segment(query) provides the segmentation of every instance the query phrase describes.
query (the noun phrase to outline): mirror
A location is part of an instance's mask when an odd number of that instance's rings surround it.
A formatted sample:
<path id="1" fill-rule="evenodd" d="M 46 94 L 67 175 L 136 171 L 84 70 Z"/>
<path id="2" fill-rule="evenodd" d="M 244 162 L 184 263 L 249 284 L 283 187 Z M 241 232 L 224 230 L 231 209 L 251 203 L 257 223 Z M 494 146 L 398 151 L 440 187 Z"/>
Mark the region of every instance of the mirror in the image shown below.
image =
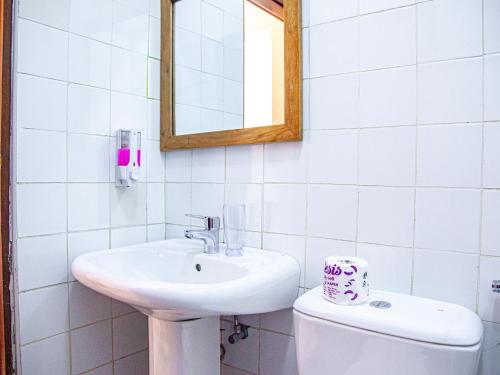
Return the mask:
<path id="1" fill-rule="evenodd" d="M 162 0 L 162 12 L 161 137 L 162 150 L 297 140 L 301 140 L 301 97 L 299 0 Z"/>

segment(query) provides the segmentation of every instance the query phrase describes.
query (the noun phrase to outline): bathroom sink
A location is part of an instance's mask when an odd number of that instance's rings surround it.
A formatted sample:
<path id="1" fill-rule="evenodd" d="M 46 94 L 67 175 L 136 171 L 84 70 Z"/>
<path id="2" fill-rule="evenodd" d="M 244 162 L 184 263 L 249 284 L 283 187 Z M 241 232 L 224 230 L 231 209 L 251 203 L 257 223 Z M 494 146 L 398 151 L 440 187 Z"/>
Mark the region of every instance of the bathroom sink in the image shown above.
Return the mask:
<path id="1" fill-rule="evenodd" d="M 222 315 L 239 315 L 269 312 L 291 307 L 297 296 L 300 270 L 297 262 L 289 256 L 281 253 L 250 248 L 246 248 L 243 257 L 226 257 L 223 247 L 219 253 L 214 255 L 203 253 L 203 242 L 194 240 L 175 239 L 155 242 L 103 251 L 91 252 L 80 256 L 72 263 L 72 271 L 77 280 L 88 287 L 107 296 L 131 305 L 147 315 L 165 321 L 180 321 Z"/>

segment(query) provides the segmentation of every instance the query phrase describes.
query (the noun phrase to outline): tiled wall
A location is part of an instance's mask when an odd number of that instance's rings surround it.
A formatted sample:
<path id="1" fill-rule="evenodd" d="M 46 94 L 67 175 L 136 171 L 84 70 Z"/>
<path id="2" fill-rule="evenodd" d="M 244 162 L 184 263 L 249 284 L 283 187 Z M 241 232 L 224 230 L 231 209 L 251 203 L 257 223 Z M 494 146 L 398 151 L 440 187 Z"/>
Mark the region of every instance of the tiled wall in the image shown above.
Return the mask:
<path id="1" fill-rule="evenodd" d="M 356 254 L 369 260 L 373 287 L 460 303 L 478 312 L 486 325 L 482 375 L 500 374 L 500 299 L 491 292 L 490 281 L 500 277 L 500 0 L 435 0 L 415 3 L 411 0 L 363 0 L 355 1 L 309 0 L 310 6 L 304 2 L 304 141 L 300 143 L 257 145 L 168 153 L 166 161 L 167 236 L 177 236 L 189 221 L 182 215 L 187 211 L 200 214 L 220 214 L 223 202 L 246 202 L 249 206 L 248 244 L 287 252 L 296 257 L 302 266 L 302 286 L 309 289 L 321 283 L 321 262 L 329 254 Z M 294 375 L 294 341 L 290 311 L 246 318 L 253 327 L 250 338 L 233 346 L 226 343 L 226 374 Z"/>
<path id="2" fill-rule="evenodd" d="M 500 278 L 500 40 L 500 0 L 429 0 L 415 4 L 415 0 L 304 0 L 304 142 L 171 152 L 164 156 L 158 152 L 158 78 L 154 76 L 158 63 L 158 1 L 130 0 L 19 0 L 16 57 L 16 212 L 17 220 L 18 336 L 23 374 L 77 374 L 100 367 L 88 374 L 146 374 L 146 320 L 124 306 L 97 295 L 73 282 L 67 266 L 78 252 L 164 237 L 165 220 L 167 237 L 179 236 L 190 223 L 183 213 L 219 214 L 224 202 L 246 202 L 249 208 L 247 244 L 289 252 L 302 266 L 301 286 L 308 289 L 319 284 L 322 259 L 328 254 L 356 254 L 370 260 L 372 287 L 458 302 L 480 313 L 486 328 L 482 375 L 499 374 L 500 299 L 490 292 L 490 280 Z M 291 313 L 287 311 L 242 318 L 252 326 L 249 338 L 233 346 L 227 343 L 225 374 L 293 375 L 296 371 Z M 114 188 L 107 162 L 112 160 L 113 130 L 122 126 L 142 127 L 148 140 L 147 176 L 136 189 L 124 191 Z M 149 53 L 147 45 L 148 24 L 151 28 Z"/>
<path id="3" fill-rule="evenodd" d="M 116 375 L 146 375 L 148 364 L 147 318 L 131 308 L 91 291 L 76 282 L 69 269 L 73 259 L 82 252 L 165 238 L 165 212 L 164 195 L 165 155 L 159 152 L 159 74 L 160 0 L 18 0 L 16 4 L 14 96 L 15 100 L 14 133 L 15 193 L 16 321 L 17 365 L 22 375 L 65 375 L 69 374 Z M 121 127 L 140 128 L 143 132 L 143 146 L 146 158 L 141 184 L 128 190 L 114 187 L 114 162 L 115 130 Z"/>
<path id="4" fill-rule="evenodd" d="M 174 4 L 175 40 L 174 49 L 175 71 L 175 98 L 176 134 L 180 135 L 228 129 L 235 129 L 243 127 L 243 4 L 242 0 L 202 0 L 198 1 L 181 1 Z"/>

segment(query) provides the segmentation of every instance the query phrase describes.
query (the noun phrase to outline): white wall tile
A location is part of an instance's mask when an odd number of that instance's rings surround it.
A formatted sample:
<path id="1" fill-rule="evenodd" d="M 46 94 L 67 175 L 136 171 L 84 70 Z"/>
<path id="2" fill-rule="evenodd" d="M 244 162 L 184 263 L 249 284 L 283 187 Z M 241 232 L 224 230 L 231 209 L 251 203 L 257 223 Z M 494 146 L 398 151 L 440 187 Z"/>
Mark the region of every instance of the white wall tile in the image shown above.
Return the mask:
<path id="1" fill-rule="evenodd" d="M 483 173 L 483 183 L 485 187 L 500 187 L 500 152 L 498 147 L 500 140 L 500 127 L 498 123 L 494 125 L 485 125 L 484 130 L 484 150 Z"/>
<path id="2" fill-rule="evenodd" d="M 498 230 L 500 227 L 500 192 L 496 191 L 484 191 L 482 201 L 482 223 L 481 227 L 482 233 L 481 240 L 482 254 L 496 256 L 500 256 L 500 231 Z"/>
<path id="3" fill-rule="evenodd" d="M 309 139 L 304 141 L 307 145 L 309 154 L 308 157 L 308 182 L 313 183 L 324 183 L 355 184 L 357 181 L 357 146 L 358 134 L 357 130 L 333 130 L 331 131 L 310 132 Z"/>
<path id="4" fill-rule="evenodd" d="M 77 282 L 73 282 L 69 284 L 70 329 L 80 327 L 111 318 L 111 299 L 101 294 L 96 292 Z"/>
<path id="5" fill-rule="evenodd" d="M 357 256 L 358 256 L 368 261 L 370 268 L 369 280 L 371 288 L 409 294 L 411 292 L 412 276 L 413 250 L 409 248 L 393 247 L 379 245 L 365 244 L 361 243 L 357 245 Z"/>
<path id="6" fill-rule="evenodd" d="M 500 120 L 500 110 L 498 104 L 498 99 L 500 96 L 500 54 L 489 56 L 484 57 L 484 119 L 488 121 Z"/>
<path id="7" fill-rule="evenodd" d="M 181 3 L 175 4 L 176 20 L 176 26 L 181 27 L 184 29 L 201 34 L 201 0 L 186 0 Z"/>
<path id="8" fill-rule="evenodd" d="M 158 18 L 150 17 L 149 20 L 149 51 L 148 49 L 149 56 L 159 59 L 161 58 L 161 22 Z"/>
<path id="9" fill-rule="evenodd" d="M 239 345 L 231 345 L 227 340 L 228 335 L 224 335 L 224 339 L 222 343 L 226 348 L 230 348 L 226 352 L 224 363 L 232 366 L 236 366 L 239 368 L 252 373 L 258 373 L 259 369 L 259 339 L 260 331 L 250 327 L 248 338 L 239 342 Z M 232 323 L 223 321 L 221 327 L 228 332 L 233 328 Z"/>
<path id="10" fill-rule="evenodd" d="M 410 5 L 415 3 L 415 0 L 359 0 L 359 6 L 360 14 L 369 13 L 394 8 Z"/>
<path id="11" fill-rule="evenodd" d="M 360 127 L 380 126 L 403 125 L 411 125 L 416 123 L 416 97 L 417 87 L 416 82 L 417 76 L 415 67 L 399 68 L 360 73 Z"/>
<path id="12" fill-rule="evenodd" d="M 413 127 L 397 127 L 395 128 L 365 129 L 360 130 L 359 145 L 359 183 L 365 185 L 406 186 L 412 186 L 415 182 L 415 160 L 416 138 L 416 129 Z"/>
<path id="13" fill-rule="evenodd" d="M 165 182 L 165 153 L 160 151 L 160 143 L 157 141 L 150 141 L 148 142 L 143 142 L 147 144 L 147 157 L 146 161 L 147 175 L 147 182 Z"/>
<path id="14" fill-rule="evenodd" d="M 252 184 L 227 184 L 225 194 L 225 203 L 230 204 L 245 204 L 246 221 L 245 230 L 250 231 L 261 231 L 262 227 L 262 185 Z"/>
<path id="15" fill-rule="evenodd" d="M 66 234 L 64 234 L 50 236 L 23 238 L 17 241 L 17 284 L 19 292 L 28 290 L 66 282 L 68 280 Z"/>
<path id="16" fill-rule="evenodd" d="M 24 374 L 51 375 L 57 374 L 64 375 L 70 375 L 70 368 L 69 349 L 70 345 L 69 334 L 65 333 L 22 347 L 21 350 L 21 368 Z"/>
<path id="17" fill-rule="evenodd" d="M 165 200 L 166 208 L 166 220 L 168 224 L 190 225 L 190 220 L 184 215 L 191 212 L 191 183 L 167 183 L 166 186 Z"/>
<path id="18" fill-rule="evenodd" d="M 433 126 L 418 128 L 418 139 L 417 164 L 418 168 L 417 185 L 422 186 L 471 187 L 481 187 L 482 125 L 467 125 Z"/>
<path id="19" fill-rule="evenodd" d="M 232 183 L 258 183 L 263 181 L 263 145 L 247 145 L 243 146 L 228 147 L 226 150 L 226 181 Z"/>
<path id="20" fill-rule="evenodd" d="M 200 34 L 177 27 L 175 30 L 174 57 L 176 65 L 181 65 L 193 69 L 202 70 L 202 52 L 207 52 L 207 50 L 202 48 L 202 38 Z M 217 42 L 203 38 L 203 46 L 208 47 L 209 46 L 206 41 L 210 41 L 211 43 L 217 44 Z M 208 71 L 210 73 L 216 73 L 214 72 L 203 69 L 204 71 Z M 222 64 L 222 61 L 218 62 Z"/>
<path id="21" fill-rule="evenodd" d="M 227 46 L 238 49 L 243 50 L 244 36 L 244 25 L 240 17 L 236 17 L 225 11 L 223 22 L 224 22 L 223 33 L 224 39 L 223 39 L 225 46 Z M 213 38 L 217 40 L 217 38 Z"/>
<path id="22" fill-rule="evenodd" d="M 113 355 L 115 360 L 147 348 L 148 344 L 148 338 L 147 317 L 139 313 L 134 313 L 113 320 L 113 346 L 114 350 Z"/>
<path id="23" fill-rule="evenodd" d="M 148 99 L 148 124 L 147 135 L 149 139 L 156 140 L 160 140 L 160 101 L 153 99 Z"/>
<path id="24" fill-rule="evenodd" d="M 75 35 L 70 34 L 69 41 L 69 80 L 73 82 L 97 87 L 110 88 L 110 46 L 103 43 Z"/>
<path id="25" fill-rule="evenodd" d="M 168 152 L 165 154 L 166 160 L 166 182 L 189 182 L 191 179 L 191 174 L 192 150 L 176 150 L 174 151 Z"/>
<path id="26" fill-rule="evenodd" d="M 152 183 L 147 186 L 147 224 L 158 223 L 165 223 L 165 187 L 163 183 Z"/>
<path id="27" fill-rule="evenodd" d="M 97 229 L 109 227 L 110 215 L 109 211 L 110 197 L 108 184 L 72 184 L 68 186 L 68 229 L 71 231 Z"/>
<path id="28" fill-rule="evenodd" d="M 360 70 L 407 65 L 416 63 L 416 20 L 414 7 L 406 7 L 390 11 L 360 17 Z"/>
<path id="29" fill-rule="evenodd" d="M 222 218 L 223 212 L 224 194 L 225 186 L 222 184 L 198 183 L 194 183 L 192 186 L 192 205 L 191 212 L 196 215 L 215 216 Z M 191 219 L 191 225 L 202 226 L 202 222 L 198 219 Z"/>
<path id="30" fill-rule="evenodd" d="M 18 7 L 19 16 L 37 22 L 60 29 L 67 30 L 69 23 L 69 14 L 70 2 L 67 0 L 20 0 Z"/>
<path id="31" fill-rule="evenodd" d="M 307 155 L 307 148 L 303 142 L 290 142 L 286 143 L 283 143 L 271 145 L 264 145 L 264 182 L 296 182 L 298 183 L 306 181 Z"/>
<path id="32" fill-rule="evenodd" d="M 138 227 L 128 227 L 116 229 L 111 229 L 111 247 L 113 248 L 127 246 L 144 243 L 147 239 L 147 228 L 144 226 L 140 226 Z"/>
<path id="33" fill-rule="evenodd" d="M 148 374 L 149 372 L 149 362 L 148 351 L 143 351 L 136 354 L 126 357 L 115 362 L 114 375 L 125 375 Z"/>
<path id="34" fill-rule="evenodd" d="M 353 74 L 317 78 L 310 81 L 310 129 L 357 128 L 359 123 L 359 75 L 355 73 Z"/>
<path id="35" fill-rule="evenodd" d="M 113 0 L 71 0 L 70 27 L 70 31 L 74 33 L 107 43 L 111 43 L 112 23 L 112 12 Z M 95 12 L 97 8 L 99 11 Z"/>
<path id="36" fill-rule="evenodd" d="M 414 273 L 413 294 L 419 296 L 460 304 L 474 311 L 476 306 L 477 278 L 478 280 L 479 257 L 476 255 L 457 253 L 448 253 L 429 250 L 422 250 L 416 249 L 414 257 Z M 445 271 L 446 277 L 442 276 Z"/>
<path id="37" fill-rule="evenodd" d="M 201 70 L 204 72 L 221 76 L 223 75 L 224 52 L 223 43 L 207 38 L 202 38 L 201 43 Z M 184 50 L 176 51 L 176 60 L 178 63 L 181 58 L 194 63 L 185 65 L 192 67 L 198 60 L 198 54 L 191 50 L 189 57 L 184 55 L 188 52 Z M 191 41 L 187 40 L 184 42 L 192 45 L 198 45 L 198 39 L 191 36 Z M 194 35 L 198 34 L 192 33 Z"/>
<path id="38" fill-rule="evenodd" d="M 147 189 L 146 184 L 140 183 L 131 188 L 124 189 L 111 185 L 111 192 L 110 196 L 111 206 L 111 226 L 116 227 L 146 224 L 146 197 Z"/>
<path id="39" fill-rule="evenodd" d="M 71 271 L 71 264 L 76 257 L 87 252 L 107 249 L 109 246 L 109 230 L 105 230 L 91 231 L 87 232 L 69 233 L 68 236 L 68 254 L 69 280 L 74 281 L 75 279 Z"/>
<path id="40" fill-rule="evenodd" d="M 110 144 L 110 137 L 89 135 L 69 134 L 68 137 L 68 182 L 109 182 L 110 176 L 110 156 L 109 152 Z"/>
<path id="41" fill-rule="evenodd" d="M 154 241 L 158 241 L 166 239 L 166 231 L 165 224 L 156 224 L 152 225 L 148 225 L 147 228 L 147 241 L 149 242 Z M 179 236 L 182 237 L 184 236 Z"/>
<path id="42" fill-rule="evenodd" d="M 310 3 L 309 11 L 310 13 L 309 25 L 314 25 L 328 22 L 344 18 L 348 18 L 357 15 L 357 0 L 315 0 Z"/>
<path id="43" fill-rule="evenodd" d="M 68 66 L 68 34 L 62 31 L 44 26 L 27 20 L 19 19 L 17 22 L 17 71 L 49 78 L 64 80 L 67 78 Z"/>
<path id="44" fill-rule="evenodd" d="M 359 63 L 358 40 L 359 36 L 358 19 L 349 19 L 310 27 L 310 62 L 311 76 L 315 77 L 357 71 Z M 328 39 L 328 43 L 324 42 Z"/>
<path id="45" fill-rule="evenodd" d="M 479 296 L 479 314 L 482 319 L 492 322 L 500 323 L 500 294 L 493 294 L 491 290 L 492 280 L 499 280 L 498 271 L 500 268 L 500 258 L 496 257 L 492 257 L 482 256 L 480 260 Z"/>
<path id="46" fill-rule="evenodd" d="M 356 240 L 356 230 L 358 199 L 358 187 L 342 186 L 314 185 L 309 185 L 308 191 L 307 212 L 307 234 L 311 236 L 331 238 L 345 240 Z"/>
<path id="47" fill-rule="evenodd" d="M 202 2 L 201 5 L 202 18 L 201 21 L 202 31 L 202 35 L 217 41 L 222 42 L 224 37 L 224 12 L 220 9 L 206 2 Z"/>
<path id="48" fill-rule="evenodd" d="M 354 242 L 342 241 L 327 239 L 307 237 L 306 254 L 305 286 L 305 288 L 313 288 L 317 286 L 322 285 L 323 281 L 324 261 L 329 256 L 354 256 L 356 244 Z"/>
<path id="49" fill-rule="evenodd" d="M 111 67 L 111 89 L 121 92 L 142 96 L 146 96 L 147 80 L 147 58 L 145 55 L 115 47 L 112 48 Z"/>
<path id="50" fill-rule="evenodd" d="M 416 203 L 415 246 L 423 248 L 477 253 L 479 248 L 480 218 L 480 192 L 476 190 L 438 189 L 417 189 Z"/>
<path id="51" fill-rule="evenodd" d="M 19 237 L 47 234 L 58 233 L 66 231 L 66 187 L 62 184 L 27 184 L 27 185 L 17 185 L 17 232 Z"/>
<path id="52" fill-rule="evenodd" d="M 264 184 L 264 218 L 263 227 L 264 231 L 277 233 L 303 235 L 305 234 L 306 196 L 306 189 L 305 185 L 269 184 Z"/>
<path id="53" fill-rule="evenodd" d="M 294 335 L 294 326 L 293 309 L 291 308 L 289 309 L 285 309 L 263 314 L 261 314 L 261 328 L 268 330 L 285 334 L 290 335 Z"/>
<path id="54" fill-rule="evenodd" d="M 66 83 L 54 80 L 41 78 L 23 74 L 16 74 L 17 92 L 17 115 L 16 122 L 18 127 L 65 131 L 66 127 L 67 89 Z"/>
<path id="55" fill-rule="evenodd" d="M 143 136 L 141 140 L 145 146 L 145 140 L 147 137 L 147 126 L 148 110 L 147 99 L 138 96 L 111 92 L 111 134 L 115 135 L 117 130 L 123 128 L 129 128 L 141 130 Z"/>
<path id="56" fill-rule="evenodd" d="M 68 90 L 68 132 L 102 135 L 110 135 L 110 92 L 105 90 L 81 85 L 70 84 Z"/>
<path id="57" fill-rule="evenodd" d="M 193 150 L 192 159 L 192 182 L 209 182 L 220 183 L 225 181 L 225 148 L 207 148 L 205 149 L 197 149 Z"/>
<path id="58" fill-rule="evenodd" d="M 134 8 L 115 2 L 113 5 L 113 21 L 112 44 L 133 51 L 147 55 L 148 49 L 149 16 L 139 9 Z"/>
<path id="59" fill-rule="evenodd" d="M 273 333 L 274 332 L 261 331 L 260 336 L 260 358 L 259 374 L 266 375 L 293 375 L 298 373 L 296 361 L 295 342 L 294 337 Z"/>
<path id="60" fill-rule="evenodd" d="M 195 70 L 178 65 L 176 65 L 176 78 L 174 84 L 175 85 L 174 89 L 176 94 L 175 98 L 176 104 L 183 104 L 191 106 L 201 106 L 201 90 L 199 89 L 201 86 L 201 71 Z"/>
<path id="61" fill-rule="evenodd" d="M 359 196 L 358 241 L 371 243 L 411 247 L 413 242 L 414 202 L 414 190 L 409 188 L 372 188 L 365 187 L 360 189 Z"/>
<path id="62" fill-rule="evenodd" d="M 66 133 L 23 129 L 19 131 L 16 150 L 17 156 L 17 182 L 66 182 Z"/>
<path id="63" fill-rule="evenodd" d="M 68 288 L 66 284 L 54 286 L 23 293 L 19 294 L 19 334 L 20 344 L 22 345 L 67 331 L 69 327 L 68 310 Z"/>
<path id="64" fill-rule="evenodd" d="M 500 16 L 500 4 L 495 0 L 484 0 L 484 49 L 486 53 L 500 52 L 500 26 L 498 22 L 497 22 Z"/>
<path id="65" fill-rule="evenodd" d="M 148 61 L 148 85 L 147 83 L 148 92 L 147 94 L 149 98 L 160 99 L 160 93 L 161 89 L 160 84 L 160 60 L 156 59 L 149 58 Z"/>
<path id="66" fill-rule="evenodd" d="M 418 84 L 418 118 L 420 123 L 445 123 L 482 121 L 482 60 L 478 58 L 420 65 L 419 69 Z"/>
<path id="67" fill-rule="evenodd" d="M 418 61 L 432 61 L 480 55 L 482 51 L 482 0 L 436 0 L 438 1 L 425 2 L 418 4 Z"/>
<path id="68" fill-rule="evenodd" d="M 304 285 L 305 275 L 305 237 L 278 234 L 264 233 L 262 241 L 262 248 L 268 250 L 280 252 L 291 256 L 299 263 L 301 275 L 300 278 L 300 285 Z"/>
<path id="69" fill-rule="evenodd" d="M 95 368 L 110 361 L 112 357 L 112 338 L 111 321 L 109 320 L 72 331 L 71 332 L 71 359 L 72 373 L 77 374 Z"/>
<path id="70" fill-rule="evenodd" d="M 85 375 L 113 375 L 113 364 L 109 363 L 110 364 L 105 365 L 85 373 Z"/>

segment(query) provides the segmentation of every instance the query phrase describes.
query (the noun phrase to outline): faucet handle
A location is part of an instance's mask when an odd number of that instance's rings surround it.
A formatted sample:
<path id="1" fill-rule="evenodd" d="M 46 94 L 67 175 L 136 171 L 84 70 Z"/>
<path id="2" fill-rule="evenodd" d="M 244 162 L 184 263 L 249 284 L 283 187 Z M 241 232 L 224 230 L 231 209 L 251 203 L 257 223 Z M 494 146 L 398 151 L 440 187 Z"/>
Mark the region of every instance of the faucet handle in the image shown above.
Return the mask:
<path id="1" fill-rule="evenodd" d="M 220 229 L 220 218 L 216 216 L 212 217 L 212 216 L 197 215 L 191 214 L 186 214 L 187 217 L 199 219 L 203 220 L 204 224 L 206 230 L 219 229 Z"/>

